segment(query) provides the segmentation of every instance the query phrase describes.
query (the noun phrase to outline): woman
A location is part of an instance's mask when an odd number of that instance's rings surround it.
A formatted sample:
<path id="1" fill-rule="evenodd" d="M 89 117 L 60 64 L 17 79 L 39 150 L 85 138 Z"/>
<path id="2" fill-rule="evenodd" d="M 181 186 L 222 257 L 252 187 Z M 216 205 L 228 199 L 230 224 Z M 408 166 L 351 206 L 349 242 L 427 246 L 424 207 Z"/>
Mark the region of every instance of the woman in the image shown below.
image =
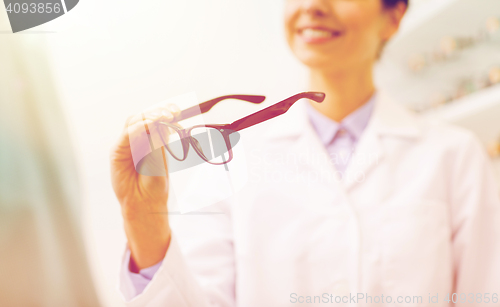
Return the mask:
<path id="1" fill-rule="evenodd" d="M 250 180 L 240 193 L 210 208 L 225 214 L 179 217 L 172 232 L 167 215 L 150 214 L 166 210 L 168 195 L 166 180 L 160 177 L 145 177 L 135 173 L 126 130 L 113 151 L 111 158 L 113 186 L 121 206 L 129 245 L 122 268 L 121 289 L 130 306 L 288 306 L 302 303 L 311 306 L 329 303 L 345 306 L 395 305 L 416 306 L 446 306 L 453 299 L 459 304 L 487 302 L 497 307 L 500 287 L 500 204 L 487 158 L 476 139 L 468 132 L 448 126 L 425 124 L 417 117 L 375 90 L 372 77 L 373 67 L 384 45 L 396 32 L 407 7 L 407 0 L 286 0 L 285 21 L 287 40 L 293 52 L 310 70 L 310 90 L 327 93 L 323 104 L 297 104 L 286 115 L 262 125 L 248 158 Z M 173 107 L 147 121 L 168 120 L 179 111 Z M 209 189 L 201 187 L 197 193 L 210 193 Z"/>

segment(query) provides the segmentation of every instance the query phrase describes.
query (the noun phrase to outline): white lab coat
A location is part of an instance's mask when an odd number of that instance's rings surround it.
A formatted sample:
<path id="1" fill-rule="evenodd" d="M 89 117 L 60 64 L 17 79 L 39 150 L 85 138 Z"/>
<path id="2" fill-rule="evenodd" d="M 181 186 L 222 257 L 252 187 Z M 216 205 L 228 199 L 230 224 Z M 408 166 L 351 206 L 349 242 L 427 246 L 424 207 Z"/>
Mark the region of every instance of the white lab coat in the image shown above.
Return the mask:
<path id="1" fill-rule="evenodd" d="M 161 267 L 143 293 L 129 302 L 127 306 L 220 307 L 324 306 L 328 297 L 331 306 L 373 306 L 378 298 L 379 306 L 448 306 L 447 298 L 458 300 L 457 306 L 461 306 L 460 295 L 470 301 L 489 298 L 488 306 L 500 306 L 491 299 L 500 293 L 500 206 L 499 195 L 488 158 L 480 144 L 470 132 L 443 124 L 427 122 L 380 94 L 371 120 L 357 146 L 346 173 L 349 178 L 339 180 L 323 146 L 307 119 L 304 102 L 298 102 L 286 115 L 249 129 L 260 135 L 254 142 L 245 142 L 249 180 L 244 189 L 234 196 L 202 211 L 220 211 L 226 214 L 171 216 L 173 235 L 171 245 Z M 211 194 L 216 186 L 208 184 L 193 192 Z M 126 291 L 132 286 L 122 271 L 121 290 Z M 386 304 L 390 295 L 393 304 Z"/>

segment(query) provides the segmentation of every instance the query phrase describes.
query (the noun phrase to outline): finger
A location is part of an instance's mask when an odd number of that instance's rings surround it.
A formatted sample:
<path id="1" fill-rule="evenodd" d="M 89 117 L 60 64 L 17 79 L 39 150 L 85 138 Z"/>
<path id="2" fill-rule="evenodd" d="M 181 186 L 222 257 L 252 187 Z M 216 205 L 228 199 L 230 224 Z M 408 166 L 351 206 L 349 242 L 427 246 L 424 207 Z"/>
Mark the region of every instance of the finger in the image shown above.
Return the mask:
<path id="1" fill-rule="evenodd" d="M 167 105 L 168 110 L 172 113 L 174 117 L 179 115 L 181 112 L 180 108 L 176 105 L 174 104 L 171 104 Z"/>
<path id="2" fill-rule="evenodd" d="M 171 112 L 167 110 L 162 110 L 162 120 L 163 120 L 167 122 L 172 122 L 174 119 L 175 115 Z"/>
<path id="3" fill-rule="evenodd" d="M 129 147 L 130 145 L 130 136 L 135 137 L 133 136 L 141 135 L 141 131 L 145 131 L 144 123 L 141 119 L 141 121 L 137 121 L 131 120 L 126 125 L 122 131 L 122 132 L 119 138 L 115 144 L 120 148 Z"/>
<path id="4" fill-rule="evenodd" d="M 137 125 L 139 123 L 143 123 L 144 117 L 142 116 L 144 115 L 140 113 L 129 117 L 127 120 L 125 125 L 124 130 L 127 130 L 128 128 L 129 127 Z"/>
<path id="5" fill-rule="evenodd" d="M 175 116 L 179 115 L 181 111 L 177 105 L 173 104 L 170 104 L 165 107 L 157 107 L 144 113 L 129 117 L 126 122 L 121 138 L 120 143 L 129 143 L 128 136 L 131 134 L 137 134 L 137 132 L 142 131 L 143 127 L 147 130 L 152 127 L 159 122 L 163 122 L 172 123 Z"/>
<path id="6" fill-rule="evenodd" d="M 130 116 L 126 119 L 124 128 L 127 128 L 129 125 L 130 123 L 131 125 L 134 118 L 134 116 L 132 115 Z"/>
<path id="7" fill-rule="evenodd" d="M 167 104 L 169 105 L 159 107 L 155 107 L 151 109 L 149 109 L 143 112 L 144 117 L 145 119 L 149 119 L 153 121 L 160 121 L 171 122 L 173 121 L 175 116 L 178 116 L 181 112 L 180 108 L 177 105 L 173 104 Z"/>
<path id="8" fill-rule="evenodd" d="M 170 122 L 174 119 L 174 116 L 170 110 L 166 108 L 160 108 L 162 109 L 157 109 L 153 111 L 144 114 L 144 118 L 148 120 L 155 122 L 159 121 Z"/>

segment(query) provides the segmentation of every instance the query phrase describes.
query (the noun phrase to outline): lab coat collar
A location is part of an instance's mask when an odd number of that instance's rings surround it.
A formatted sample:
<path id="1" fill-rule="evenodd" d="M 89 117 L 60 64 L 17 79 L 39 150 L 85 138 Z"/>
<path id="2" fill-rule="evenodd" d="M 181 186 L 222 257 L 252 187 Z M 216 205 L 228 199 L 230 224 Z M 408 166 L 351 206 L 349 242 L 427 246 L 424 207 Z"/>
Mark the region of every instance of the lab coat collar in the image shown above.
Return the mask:
<path id="1" fill-rule="evenodd" d="M 386 152 L 381 141 L 382 137 L 393 137 L 397 139 L 411 140 L 419 138 L 421 134 L 421 128 L 415 114 L 394 102 L 386 93 L 378 93 L 377 98 L 372 116 L 364 132 L 359 140 L 354 153 L 344 174 L 340 181 L 346 191 L 354 187 L 364 181 L 369 174 L 386 156 Z M 318 149 L 323 148 L 320 140 L 315 133 L 311 123 L 308 119 L 306 108 L 307 101 L 299 101 L 289 110 L 287 114 L 275 121 L 275 125 L 271 127 L 268 133 L 268 137 L 273 141 L 280 139 L 298 139 L 294 148 L 300 154 L 305 154 L 312 149 Z M 334 173 L 335 171 L 333 164 L 329 165 L 326 163 L 322 165 L 316 165 L 315 168 L 331 169 Z M 323 150 L 323 154 L 327 155 L 326 150 Z M 308 142 L 304 139 L 310 139 Z"/>
<path id="2" fill-rule="evenodd" d="M 373 133 L 379 136 L 391 136 L 407 138 L 418 138 L 421 134 L 421 128 L 418 120 L 418 116 L 399 104 L 393 101 L 391 97 L 385 92 L 378 92 L 373 114 L 365 131 L 365 134 L 369 133 Z M 307 115 L 307 100 L 300 100 L 285 114 L 277 119 L 268 132 L 267 136 L 272 139 L 280 138 L 297 137 L 301 135 L 306 127 L 311 126 L 310 122 Z"/>
<path id="3" fill-rule="evenodd" d="M 371 120 L 371 127 L 378 136 L 391 136 L 407 138 L 416 138 L 420 137 L 422 133 L 422 129 L 417 115 L 405 107 L 400 104 L 395 102 L 386 92 L 381 92 L 375 106 L 374 113 Z"/>

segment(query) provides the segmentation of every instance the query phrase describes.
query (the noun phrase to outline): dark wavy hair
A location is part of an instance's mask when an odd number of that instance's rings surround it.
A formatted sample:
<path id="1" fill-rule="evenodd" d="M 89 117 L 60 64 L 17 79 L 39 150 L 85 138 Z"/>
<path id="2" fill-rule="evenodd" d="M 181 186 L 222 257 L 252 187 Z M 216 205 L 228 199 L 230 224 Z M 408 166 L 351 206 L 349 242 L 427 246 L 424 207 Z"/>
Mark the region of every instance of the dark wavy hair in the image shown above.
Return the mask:
<path id="1" fill-rule="evenodd" d="M 383 7 L 388 8 L 388 9 L 393 8 L 400 2 L 403 2 L 408 8 L 409 2 L 409 0 L 382 0 L 383 6 Z M 387 42 L 382 42 L 382 43 L 378 51 L 377 58 L 379 59 Z"/>
<path id="2" fill-rule="evenodd" d="M 388 8 L 391 8 L 395 6 L 400 2 L 402 2 L 406 4 L 408 7 L 408 4 L 409 0 L 382 0 L 384 6 Z"/>

